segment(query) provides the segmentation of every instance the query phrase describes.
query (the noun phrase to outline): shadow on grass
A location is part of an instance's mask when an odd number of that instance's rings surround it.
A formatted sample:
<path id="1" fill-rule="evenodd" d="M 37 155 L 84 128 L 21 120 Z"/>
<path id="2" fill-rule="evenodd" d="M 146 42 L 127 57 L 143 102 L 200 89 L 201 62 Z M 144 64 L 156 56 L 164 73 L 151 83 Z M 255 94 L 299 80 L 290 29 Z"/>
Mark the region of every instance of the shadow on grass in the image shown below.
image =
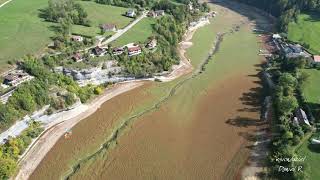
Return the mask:
<path id="1" fill-rule="evenodd" d="M 308 148 L 311 152 L 318 153 L 320 154 L 320 144 L 311 144 L 311 142 L 308 146 Z"/>

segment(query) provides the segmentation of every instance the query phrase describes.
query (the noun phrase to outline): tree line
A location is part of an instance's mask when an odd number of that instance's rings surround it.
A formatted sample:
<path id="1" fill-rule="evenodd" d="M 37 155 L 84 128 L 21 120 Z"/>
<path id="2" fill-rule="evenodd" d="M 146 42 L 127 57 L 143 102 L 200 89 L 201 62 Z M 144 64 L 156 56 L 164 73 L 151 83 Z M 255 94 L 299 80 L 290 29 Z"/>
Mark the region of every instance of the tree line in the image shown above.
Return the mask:
<path id="1" fill-rule="evenodd" d="M 243 3 L 257 7 L 276 17 L 278 17 L 278 27 L 280 31 L 286 32 L 287 30 L 288 24 L 292 21 L 294 21 L 301 12 L 308 11 L 315 11 L 320 12 L 320 1 L 318 0 L 233 0 Z"/>
<path id="2" fill-rule="evenodd" d="M 64 19 L 65 20 L 72 22 L 73 24 L 84 25 L 89 26 L 89 21 L 87 18 L 87 14 L 83 7 L 78 3 L 77 2 L 76 4 L 74 0 L 49 0 L 48 3 L 48 7 L 43 10 L 41 16 L 42 16 L 48 21 L 52 22 L 56 22 L 56 23 Z"/>
<path id="3" fill-rule="evenodd" d="M 273 59 L 269 65 L 272 70 L 269 72 L 273 75 L 273 79 L 276 84 L 275 90 L 272 93 L 274 101 L 274 110 L 275 117 L 273 122 L 271 122 L 273 127 L 273 135 L 270 147 L 270 153 L 268 157 L 268 161 L 270 169 L 270 176 L 279 179 L 307 179 L 309 175 L 307 169 L 308 167 L 306 163 L 301 162 L 283 161 L 279 161 L 279 159 L 297 157 L 295 149 L 302 141 L 306 134 L 311 133 L 311 127 L 305 124 L 298 124 L 293 123 L 294 114 L 297 108 L 301 108 L 307 112 L 309 120 L 313 121 L 312 116 L 310 116 L 311 112 L 303 97 L 302 91 L 305 85 L 308 81 L 309 75 L 300 70 L 308 67 L 308 60 L 301 58 L 292 58 L 278 57 Z M 293 168 L 299 166 L 303 167 L 303 171 L 297 171 L 285 172 L 279 171 L 280 166 L 288 168 Z"/>

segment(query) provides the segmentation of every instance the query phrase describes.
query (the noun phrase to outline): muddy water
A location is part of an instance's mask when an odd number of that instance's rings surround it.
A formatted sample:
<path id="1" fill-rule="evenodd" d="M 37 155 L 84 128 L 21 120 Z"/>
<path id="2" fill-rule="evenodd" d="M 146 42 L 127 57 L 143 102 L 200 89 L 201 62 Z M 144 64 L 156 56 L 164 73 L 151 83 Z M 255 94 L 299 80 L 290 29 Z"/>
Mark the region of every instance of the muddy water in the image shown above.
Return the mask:
<path id="1" fill-rule="evenodd" d="M 135 120 L 131 127 L 127 129 L 126 133 L 117 138 L 117 144 L 114 148 L 96 153 L 100 146 L 111 132 L 123 115 L 133 111 L 140 105 L 153 98 L 152 91 L 159 87 L 152 85 L 146 86 L 120 96 L 108 102 L 95 114 L 75 127 L 73 131 L 74 139 L 70 142 L 61 139 L 49 153 L 37 169 L 32 175 L 30 179 L 57 179 L 66 175 L 71 179 L 229 179 L 233 177 L 237 170 L 243 164 L 249 150 L 246 146 L 252 139 L 252 134 L 259 124 L 259 92 L 261 88 L 257 74 L 259 59 L 256 54 L 258 50 L 255 37 L 251 32 L 249 26 L 243 26 L 240 31 L 227 35 L 221 45 L 219 51 L 207 65 L 203 73 L 186 81 L 178 87 L 168 99 L 152 111 L 144 114 Z M 235 22 L 245 20 L 242 16 L 222 7 L 221 12 Z M 225 23 L 222 32 L 229 32 L 234 27 L 233 23 Z M 66 172 L 71 166 L 74 171 Z M 174 83 L 168 89 L 175 87 Z M 82 163 L 81 159 L 88 159 Z"/>

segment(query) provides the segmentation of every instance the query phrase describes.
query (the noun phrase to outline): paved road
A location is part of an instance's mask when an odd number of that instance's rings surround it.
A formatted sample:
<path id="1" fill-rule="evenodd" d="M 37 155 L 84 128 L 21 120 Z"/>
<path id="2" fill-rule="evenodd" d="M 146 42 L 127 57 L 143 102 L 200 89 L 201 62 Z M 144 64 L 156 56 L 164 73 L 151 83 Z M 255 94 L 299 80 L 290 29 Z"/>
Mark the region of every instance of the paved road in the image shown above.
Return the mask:
<path id="1" fill-rule="evenodd" d="M 106 45 L 115 40 L 121 36 L 134 26 L 136 24 L 140 21 L 147 16 L 148 11 L 144 11 L 142 15 L 133 21 L 133 22 L 123 29 L 118 30 L 117 33 L 112 36 L 108 39 L 102 43 L 101 42 L 101 46 L 102 46 Z"/>
<path id="2" fill-rule="evenodd" d="M 0 5 L 0 8 L 7 4 L 8 3 L 12 1 L 13 0 L 9 0 Z"/>

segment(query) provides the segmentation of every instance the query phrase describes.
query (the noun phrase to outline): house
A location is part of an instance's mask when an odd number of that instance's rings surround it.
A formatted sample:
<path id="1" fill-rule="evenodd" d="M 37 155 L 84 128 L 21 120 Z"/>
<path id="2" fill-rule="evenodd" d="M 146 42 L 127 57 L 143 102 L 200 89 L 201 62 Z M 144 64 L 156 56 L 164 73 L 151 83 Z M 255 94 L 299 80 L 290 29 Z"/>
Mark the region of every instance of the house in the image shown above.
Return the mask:
<path id="1" fill-rule="evenodd" d="M 139 46 L 135 46 L 133 47 L 129 47 L 128 50 L 128 55 L 131 56 L 137 55 L 141 53 L 142 52 L 140 47 Z"/>
<path id="2" fill-rule="evenodd" d="M 114 56 L 115 55 L 121 55 L 124 51 L 124 49 L 122 48 L 114 48 L 112 52 Z"/>
<path id="3" fill-rule="evenodd" d="M 147 16 L 152 17 L 156 17 L 156 15 L 155 11 L 152 11 L 152 10 L 148 12 Z"/>
<path id="4" fill-rule="evenodd" d="M 71 39 L 72 41 L 81 42 L 84 40 L 82 36 L 75 36 L 77 35 L 71 37 Z"/>
<path id="5" fill-rule="evenodd" d="M 281 39 L 282 37 L 278 34 L 273 34 L 272 37 L 274 39 Z"/>
<path id="6" fill-rule="evenodd" d="M 164 16 L 165 15 L 165 11 L 163 10 L 158 10 L 156 11 L 155 12 L 156 16 Z"/>
<path id="7" fill-rule="evenodd" d="M 79 62 L 83 61 L 83 57 L 81 53 L 78 52 L 76 53 L 72 56 L 72 58 L 75 62 Z"/>
<path id="8" fill-rule="evenodd" d="M 193 3 L 190 1 L 188 5 L 190 11 L 194 10 L 193 9 Z"/>
<path id="9" fill-rule="evenodd" d="M 285 54 L 286 57 L 289 58 L 305 57 L 309 57 L 310 56 L 306 53 L 304 51 L 301 45 L 297 44 L 294 45 L 290 44 L 289 45 L 285 45 L 283 48 L 283 50 Z"/>
<path id="10" fill-rule="evenodd" d="M 132 18 L 136 16 L 135 10 L 131 10 L 133 9 L 129 10 L 126 12 L 126 16 L 131 17 L 132 17 Z"/>
<path id="11" fill-rule="evenodd" d="M 295 111 L 296 121 L 298 121 L 299 124 L 305 124 L 309 126 L 311 126 L 309 122 L 308 118 L 305 112 L 306 111 L 304 111 L 300 108 L 299 108 Z"/>
<path id="12" fill-rule="evenodd" d="M 116 25 L 114 24 L 103 24 L 101 25 L 100 26 L 100 27 L 103 32 L 112 31 L 116 31 L 117 29 Z"/>
<path id="13" fill-rule="evenodd" d="M 314 55 L 313 58 L 313 62 L 316 63 L 320 63 L 320 55 Z"/>
<path id="14" fill-rule="evenodd" d="M 96 56 L 104 56 L 106 52 L 106 51 L 98 46 L 96 46 L 96 47 L 92 49 L 92 53 Z"/>
<path id="15" fill-rule="evenodd" d="M 27 73 L 21 70 L 14 70 L 7 74 L 4 78 L 4 84 L 13 86 L 17 86 L 24 82 L 28 81 L 34 78 Z"/>
<path id="16" fill-rule="evenodd" d="M 150 49 L 154 49 L 157 45 L 157 40 L 153 38 L 154 39 L 152 39 L 147 43 L 146 47 Z"/>

